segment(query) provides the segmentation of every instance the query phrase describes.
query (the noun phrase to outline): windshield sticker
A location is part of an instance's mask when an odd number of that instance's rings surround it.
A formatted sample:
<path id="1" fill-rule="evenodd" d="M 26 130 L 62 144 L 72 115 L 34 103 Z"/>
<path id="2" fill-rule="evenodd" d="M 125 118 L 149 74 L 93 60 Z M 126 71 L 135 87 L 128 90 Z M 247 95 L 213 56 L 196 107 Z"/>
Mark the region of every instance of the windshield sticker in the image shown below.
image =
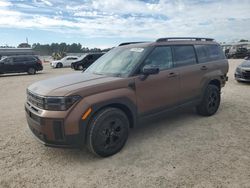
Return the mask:
<path id="1" fill-rule="evenodd" d="M 137 52 L 141 53 L 142 52 L 145 50 L 142 48 L 131 48 L 130 51 Z"/>

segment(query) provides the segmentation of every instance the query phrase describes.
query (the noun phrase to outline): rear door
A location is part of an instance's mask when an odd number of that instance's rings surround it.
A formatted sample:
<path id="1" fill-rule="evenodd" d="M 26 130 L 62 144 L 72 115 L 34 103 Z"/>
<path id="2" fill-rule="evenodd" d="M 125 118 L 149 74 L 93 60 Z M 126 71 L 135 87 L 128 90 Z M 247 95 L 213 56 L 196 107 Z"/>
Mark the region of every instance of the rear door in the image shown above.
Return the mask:
<path id="1" fill-rule="evenodd" d="M 142 79 L 142 74 L 135 78 L 136 89 L 137 105 L 139 114 L 144 115 L 160 111 L 177 103 L 179 99 L 179 88 L 180 90 L 179 75 L 177 69 L 173 68 L 173 63 L 171 47 L 167 46 L 163 46 L 161 47 L 156 47 L 149 55 L 144 62 L 142 67 L 146 65 L 150 65 L 159 67 L 160 71 L 158 74 L 153 75 L 149 75 L 146 79 Z"/>
<path id="2" fill-rule="evenodd" d="M 180 75 L 180 103 L 184 103 L 194 99 L 198 97 L 200 93 L 201 87 L 202 73 L 203 75 L 202 65 L 198 64 L 194 47 L 193 45 L 178 45 L 173 47 L 174 63 L 174 67 L 176 67 Z"/>
<path id="3" fill-rule="evenodd" d="M 204 86 L 204 85 L 210 77 L 215 76 L 213 75 L 218 76 L 218 70 L 223 70 L 223 68 L 228 67 L 224 64 L 226 63 L 227 64 L 226 58 L 220 46 L 216 44 L 210 44 L 206 45 L 195 45 L 196 52 L 199 64 L 200 69 L 201 69 L 200 73 L 202 77 L 201 81 L 201 85 Z"/>
<path id="4" fill-rule="evenodd" d="M 28 68 L 27 67 L 27 57 L 14 57 L 13 60 L 13 69 L 15 69 L 15 72 L 26 72 Z"/>

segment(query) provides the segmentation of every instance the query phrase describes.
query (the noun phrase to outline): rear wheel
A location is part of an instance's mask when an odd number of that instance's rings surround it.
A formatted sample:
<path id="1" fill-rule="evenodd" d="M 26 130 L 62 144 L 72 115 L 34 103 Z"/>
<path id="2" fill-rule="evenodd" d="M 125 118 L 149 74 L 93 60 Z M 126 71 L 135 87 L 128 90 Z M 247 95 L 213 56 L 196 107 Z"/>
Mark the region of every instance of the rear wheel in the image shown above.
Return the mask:
<path id="1" fill-rule="evenodd" d="M 87 137 L 87 145 L 89 150 L 93 153 L 99 156 L 103 157 L 107 157 L 117 153 L 118 152 L 122 149 L 126 142 L 128 137 L 129 129 L 129 122 L 127 117 L 125 113 L 122 111 L 118 109 L 114 108 L 105 108 L 96 114 L 93 118 L 89 126 L 90 126 Z"/>
<path id="2" fill-rule="evenodd" d="M 206 89 L 205 93 L 201 102 L 196 108 L 198 114 L 205 116 L 210 116 L 216 113 L 219 107 L 221 98 L 220 93 L 220 91 L 218 87 L 214 85 L 208 85 L 208 87 Z"/>
<path id="3" fill-rule="evenodd" d="M 36 74 L 36 69 L 32 67 L 30 67 L 27 72 L 28 72 L 29 75 L 33 75 Z"/>
<path id="4" fill-rule="evenodd" d="M 63 66 L 63 64 L 61 63 L 57 63 L 56 68 L 62 68 Z"/>

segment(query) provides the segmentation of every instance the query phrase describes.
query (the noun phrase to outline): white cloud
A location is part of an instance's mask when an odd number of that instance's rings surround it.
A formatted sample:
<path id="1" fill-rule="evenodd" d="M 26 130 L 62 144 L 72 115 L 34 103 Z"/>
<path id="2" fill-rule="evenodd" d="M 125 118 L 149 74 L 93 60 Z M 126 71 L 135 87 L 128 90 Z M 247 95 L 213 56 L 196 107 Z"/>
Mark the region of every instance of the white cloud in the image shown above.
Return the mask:
<path id="1" fill-rule="evenodd" d="M 0 7 L 7 7 L 12 5 L 12 3 L 4 0 L 1 0 L 0 3 Z"/>
<path id="2" fill-rule="evenodd" d="M 70 34 L 77 34 L 84 37 L 137 38 L 153 39 L 166 36 L 194 36 L 213 37 L 219 40 L 230 40 L 236 38 L 250 38 L 250 0 L 242 0 L 241 3 L 235 0 L 212 1 L 209 3 L 200 3 L 194 0 L 189 1 L 185 0 L 171 1 L 161 0 L 157 3 L 145 3 L 141 1 L 133 0 L 102 0 L 88 1 L 84 3 L 78 3 L 74 1 L 63 4 L 60 0 L 52 2 L 59 7 L 53 7 L 51 2 L 47 0 L 37 0 L 32 4 L 27 3 L 19 9 L 14 10 L 9 1 L 0 1 L 0 17 L 5 19 L 0 19 L 0 27 L 17 28 L 29 28 L 59 32 Z M 56 13 L 54 15 L 39 13 L 40 8 L 34 13 L 25 12 L 22 8 L 26 6 L 33 6 L 38 3 L 48 7 L 43 7 L 43 13 L 47 11 Z"/>

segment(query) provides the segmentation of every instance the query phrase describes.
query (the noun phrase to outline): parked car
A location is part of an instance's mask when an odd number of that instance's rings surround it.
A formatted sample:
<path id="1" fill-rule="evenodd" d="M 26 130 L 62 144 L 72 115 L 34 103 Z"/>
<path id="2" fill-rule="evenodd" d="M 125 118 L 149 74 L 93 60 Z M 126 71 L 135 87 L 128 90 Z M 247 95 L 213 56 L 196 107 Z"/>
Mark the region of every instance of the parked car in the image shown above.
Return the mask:
<path id="1" fill-rule="evenodd" d="M 247 60 L 250 60 L 250 54 L 249 56 L 247 56 L 243 59 Z"/>
<path id="2" fill-rule="evenodd" d="M 101 57 L 84 72 L 75 73 L 53 78 L 35 83 L 28 87 L 27 92 L 27 101 L 25 105 L 27 121 L 32 133 L 44 143 L 49 146 L 82 146 L 86 144 L 89 150 L 98 156 L 105 157 L 112 155 L 120 151 L 125 144 L 129 133 L 129 129 L 136 127 L 141 120 L 184 106 L 189 105 L 196 108 L 198 114 L 205 116 L 210 116 L 215 114 L 219 108 L 221 99 L 220 95 L 221 91 L 227 80 L 228 66 L 228 62 L 219 44 L 210 39 L 202 38 L 162 38 L 154 42 L 122 45 L 111 50 Z"/>
<path id="3" fill-rule="evenodd" d="M 51 63 L 51 67 L 54 68 L 70 67 L 71 66 L 71 62 L 72 63 L 77 60 L 78 60 L 78 57 L 76 56 L 67 56 L 65 57 L 60 60 L 52 61 Z"/>
<path id="4" fill-rule="evenodd" d="M 84 70 L 86 69 L 99 58 L 105 53 L 88 53 L 90 54 L 86 54 L 82 56 L 76 61 L 71 64 L 71 68 L 75 70 Z"/>
<path id="5" fill-rule="evenodd" d="M 236 68 L 235 73 L 235 79 L 239 82 L 250 82 L 250 59 L 248 59 L 244 61 Z"/>
<path id="6" fill-rule="evenodd" d="M 43 66 L 41 61 L 37 56 L 25 55 L 21 55 L 17 56 L 11 56 L 4 58 L 1 60 L 0 61 L 0 74 L 9 73 L 19 73 L 26 72 L 29 74 L 34 74 L 38 71 L 39 71 L 43 70 Z"/>
<path id="7" fill-rule="evenodd" d="M 250 55 L 250 53 L 247 48 L 239 48 L 235 51 L 230 51 L 227 53 L 227 57 L 230 58 L 235 58 L 233 59 L 238 58 L 244 58 Z"/>

